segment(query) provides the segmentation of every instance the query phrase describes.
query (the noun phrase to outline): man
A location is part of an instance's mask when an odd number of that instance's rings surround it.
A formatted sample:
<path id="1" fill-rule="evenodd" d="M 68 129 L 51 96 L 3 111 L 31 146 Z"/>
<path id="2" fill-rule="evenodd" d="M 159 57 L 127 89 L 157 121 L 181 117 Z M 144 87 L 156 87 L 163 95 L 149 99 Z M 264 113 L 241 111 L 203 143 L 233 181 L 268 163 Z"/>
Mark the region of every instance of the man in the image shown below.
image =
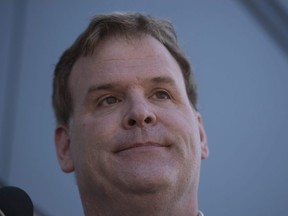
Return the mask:
<path id="1" fill-rule="evenodd" d="M 94 17 L 88 27 L 78 38 L 71 47 L 64 52 L 56 66 L 53 87 L 53 104 L 57 120 L 57 126 L 55 130 L 55 143 L 60 166 L 65 173 L 75 172 L 78 187 L 84 210 L 86 216 L 194 216 L 203 214 L 198 210 L 197 192 L 201 160 L 207 158 L 208 152 L 206 137 L 200 113 L 196 109 L 197 97 L 195 87 L 192 81 L 189 63 L 178 46 L 172 25 L 168 22 L 138 13 L 114 13 Z"/>

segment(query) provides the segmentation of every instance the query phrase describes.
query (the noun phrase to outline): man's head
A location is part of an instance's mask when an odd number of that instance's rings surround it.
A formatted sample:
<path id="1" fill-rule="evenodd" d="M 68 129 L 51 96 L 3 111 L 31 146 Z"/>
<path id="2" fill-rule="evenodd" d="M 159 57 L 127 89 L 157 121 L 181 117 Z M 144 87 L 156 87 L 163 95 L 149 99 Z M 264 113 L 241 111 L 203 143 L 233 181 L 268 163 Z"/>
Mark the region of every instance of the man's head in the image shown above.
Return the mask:
<path id="1" fill-rule="evenodd" d="M 68 124 L 70 119 L 73 114 L 73 100 L 71 97 L 70 89 L 68 81 L 74 64 L 79 58 L 92 55 L 95 50 L 97 51 L 97 45 L 107 39 L 120 37 L 128 40 L 142 37 L 146 35 L 150 35 L 162 43 L 171 54 L 175 58 L 179 65 L 184 78 L 187 94 L 191 103 L 196 110 L 197 108 L 197 96 L 196 87 L 193 80 L 190 65 L 184 54 L 178 44 L 176 34 L 172 25 L 167 21 L 153 18 L 153 17 L 137 13 L 112 13 L 114 14 L 103 15 L 99 15 L 93 18 L 89 26 L 77 39 L 70 48 L 64 52 L 56 66 L 55 71 L 53 85 L 53 105 L 57 122 L 63 124 Z"/>
<path id="2" fill-rule="evenodd" d="M 55 132 L 55 142 L 60 166 L 65 173 L 75 171 L 77 182 L 86 215 L 186 215 L 191 214 L 196 216 L 197 206 L 197 190 L 201 159 L 205 159 L 208 155 L 206 137 L 200 114 L 196 111 L 196 95 L 195 88 L 190 79 L 190 66 L 177 44 L 176 37 L 171 25 L 164 21 L 138 14 L 112 14 L 94 18 L 88 28 L 63 55 L 56 67 L 55 72 L 53 100 L 58 123 Z"/>

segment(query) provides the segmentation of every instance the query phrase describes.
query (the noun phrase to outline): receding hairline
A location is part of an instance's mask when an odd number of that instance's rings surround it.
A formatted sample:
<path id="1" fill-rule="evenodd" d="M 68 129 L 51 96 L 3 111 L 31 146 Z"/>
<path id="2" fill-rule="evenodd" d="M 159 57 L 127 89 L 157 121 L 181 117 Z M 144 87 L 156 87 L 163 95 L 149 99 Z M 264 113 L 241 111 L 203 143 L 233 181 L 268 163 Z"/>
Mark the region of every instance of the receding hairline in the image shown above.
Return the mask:
<path id="1" fill-rule="evenodd" d="M 120 33 L 119 35 L 109 35 L 106 37 L 102 39 L 97 41 L 97 43 L 93 44 L 93 48 L 89 50 L 91 52 L 82 53 L 76 58 L 70 73 L 72 72 L 75 65 L 79 60 L 84 58 L 86 57 L 90 57 L 99 53 L 101 53 L 101 50 L 105 49 L 105 47 L 111 43 L 123 43 L 129 45 L 137 45 L 142 41 L 148 38 L 149 40 L 149 38 L 155 41 L 166 50 L 168 55 L 168 52 L 170 56 L 175 60 L 179 67 L 181 67 L 177 59 L 171 52 L 168 47 L 164 44 L 156 37 L 148 33 L 144 33 L 138 32 L 139 33 L 135 35 L 130 33 L 128 33 L 124 35 Z M 117 58 L 115 59 L 110 59 L 113 60 L 117 60 Z M 109 59 L 106 60 L 109 61 Z"/>
<path id="2" fill-rule="evenodd" d="M 94 55 L 95 50 L 96 50 L 101 46 L 112 41 L 121 42 L 122 44 L 122 42 L 126 43 L 130 45 L 138 42 L 146 38 L 147 37 L 151 37 L 157 41 L 164 46 L 173 57 L 174 57 L 172 54 L 163 43 L 163 42 L 153 35 L 148 32 L 135 32 L 135 34 L 132 32 L 126 32 L 124 33 L 120 32 L 116 32 L 116 34 L 112 35 L 107 35 L 104 37 L 98 40 L 90 46 L 90 49 L 85 52 L 85 51 L 80 54 L 74 63 L 75 64 L 81 57 L 85 57 Z"/>

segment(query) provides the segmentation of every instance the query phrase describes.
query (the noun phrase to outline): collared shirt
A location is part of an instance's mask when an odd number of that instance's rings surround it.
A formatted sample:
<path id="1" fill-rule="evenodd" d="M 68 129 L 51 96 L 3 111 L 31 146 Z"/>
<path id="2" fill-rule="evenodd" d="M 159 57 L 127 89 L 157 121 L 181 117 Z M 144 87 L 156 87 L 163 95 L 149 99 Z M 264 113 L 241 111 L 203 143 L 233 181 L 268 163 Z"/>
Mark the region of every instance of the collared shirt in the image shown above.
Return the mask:
<path id="1" fill-rule="evenodd" d="M 200 211 L 199 210 L 197 216 L 204 216 L 204 214 Z"/>

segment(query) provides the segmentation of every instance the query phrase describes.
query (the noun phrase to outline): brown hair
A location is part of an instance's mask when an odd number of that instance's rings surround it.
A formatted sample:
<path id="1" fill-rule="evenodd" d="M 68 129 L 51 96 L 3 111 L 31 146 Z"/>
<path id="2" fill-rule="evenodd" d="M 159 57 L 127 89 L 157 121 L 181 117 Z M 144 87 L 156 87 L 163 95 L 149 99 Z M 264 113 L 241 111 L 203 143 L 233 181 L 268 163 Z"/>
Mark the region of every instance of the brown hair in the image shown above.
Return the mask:
<path id="1" fill-rule="evenodd" d="M 73 105 L 69 87 L 69 78 L 73 65 L 80 57 L 92 55 L 98 44 L 102 41 L 117 36 L 129 38 L 140 37 L 144 35 L 150 35 L 155 38 L 165 46 L 178 63 L 182 71 L 186 88 L 187 94 L 192 105 L 196 110 L 197 102 L 197 98 L 196 87 L 193 81 L 191 71 L 190 65 L 177 42 L 177 37 L 174 29 L 171 23 L 165 20 L 158 19 L 150 16 L 138 13 L 111 13 L 113 14 L 98 15 L 93 18 L 87 28 L 76 40 L 62 55 L 55 68 L 54 75 L 52 101 L 57 123 L 68 125 L 71 116 L 73 112 Z"/>

